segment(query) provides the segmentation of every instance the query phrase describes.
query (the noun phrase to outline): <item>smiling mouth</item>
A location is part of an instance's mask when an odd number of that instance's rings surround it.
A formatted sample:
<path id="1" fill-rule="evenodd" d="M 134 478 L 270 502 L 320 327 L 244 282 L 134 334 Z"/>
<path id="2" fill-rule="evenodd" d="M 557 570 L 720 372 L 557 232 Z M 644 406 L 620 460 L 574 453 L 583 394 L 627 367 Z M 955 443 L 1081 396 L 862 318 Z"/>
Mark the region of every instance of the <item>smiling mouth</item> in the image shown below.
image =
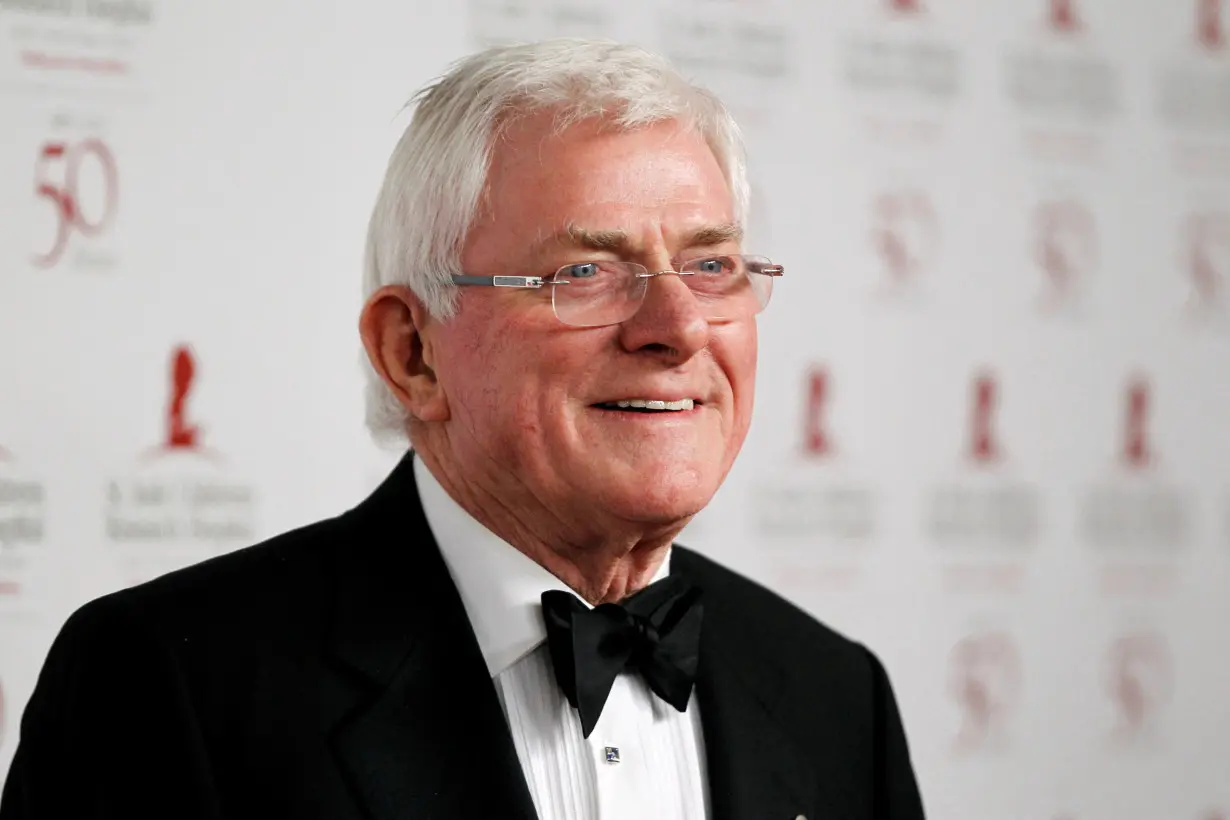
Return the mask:
<path id="1" fill-rule="evenodd" d="M 599 403 L 592 406 L 600 409 L 647 413 L 669 413 L 690 411 L 702 403 L 690 398 L 673 401 L 650 399 L 630 399 Z"/>

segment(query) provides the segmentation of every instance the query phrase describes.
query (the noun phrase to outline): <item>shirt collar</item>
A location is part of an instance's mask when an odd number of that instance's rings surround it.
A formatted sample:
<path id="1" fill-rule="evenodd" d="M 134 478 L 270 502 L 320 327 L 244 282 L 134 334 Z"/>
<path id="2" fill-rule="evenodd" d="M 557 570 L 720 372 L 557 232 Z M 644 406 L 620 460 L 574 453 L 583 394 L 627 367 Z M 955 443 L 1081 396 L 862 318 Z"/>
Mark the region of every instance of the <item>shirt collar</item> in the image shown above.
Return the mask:
<path id="1" fill-rule="evenodd" d="M 457 588 L 490 674 L 494 677 L 532 651 L 546 639 L 546 631 L 541 614 L 541 593 L 550 590 L 574 591 L 540 565 L 493 533 L 464 510 L 443 488 L 420 458 L 414 458 L 413 466 L 418 492 L 427 522 Z M 669 550 L 652 581 L 660 580 L 669 574 Z"/>

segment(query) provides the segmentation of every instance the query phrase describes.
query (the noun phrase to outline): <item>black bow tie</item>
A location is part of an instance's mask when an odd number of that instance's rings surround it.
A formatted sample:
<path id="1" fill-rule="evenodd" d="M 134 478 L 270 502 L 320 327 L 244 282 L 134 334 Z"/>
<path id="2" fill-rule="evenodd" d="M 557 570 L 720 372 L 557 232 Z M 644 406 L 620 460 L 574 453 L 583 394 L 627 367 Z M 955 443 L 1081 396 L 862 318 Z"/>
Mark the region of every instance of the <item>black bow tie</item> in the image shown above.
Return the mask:
<path id="1" fill-rule="evenodd" d="M 698 665 L 699 637 L 703 612 L 699 590 L 670 575 L 617 604 L 603 604 L 591 609 L 570 592 L 546 591 L 541 597 L 549 647 L 557 680 L 571 705 L 578 710 L 585 738 L 593 731 L 617 674 L 624 670 L 637 671 L 644 677 L 653 692 L 681 712 L 686 709 Z"/>

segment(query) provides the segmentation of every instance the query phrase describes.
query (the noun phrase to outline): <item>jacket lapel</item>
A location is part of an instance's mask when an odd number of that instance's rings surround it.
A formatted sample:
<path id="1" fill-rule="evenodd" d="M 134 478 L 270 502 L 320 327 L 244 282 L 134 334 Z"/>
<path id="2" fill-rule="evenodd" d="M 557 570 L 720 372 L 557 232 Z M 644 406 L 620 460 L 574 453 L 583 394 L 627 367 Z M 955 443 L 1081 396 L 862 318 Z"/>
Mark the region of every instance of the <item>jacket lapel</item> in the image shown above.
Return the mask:
<path id="1" fill-rule="evenodd" d="M 397 820 L 418 816 L 443 819 L 480 817 L 537 818 L 493 684 L 458 594 L 423 517 L 409 455 L 369 500 L 341 519 L 352 523 L 355 540 L 338 569 L 336 605 L 330 642 L 333 656 L 356 682 L 355 706 L 333 735 L 334 753 L 360 801 L 375 820 Z"/>
<path id="2" fill-rule="evenodd" d="M 697 681 L 697 692 L 705 743 L 712 820 L 793 820 L 800 815 L 816 820 L 821 816 L 815 814 L 817 773 L 806 768 L 808 758 L 785 731 L 772 712 L 777 686 L 759 660 L 739 656 L 722 645 L 719 628 L 711 622 L 707 609 Z M 759 680 L 747 680 L 739 671 L 746 673 L 762 670 Z"/>
<path id="3" fill-rule="evenodd" d="M 824 780 L 814 751 L 795 735 L 787 717 L 778 712 L 779 697 L 792 672 L 758 650 L 756 636 L 748 631 L 737 600 L 726 600 L 697 573 L 698 563 L 688 549 L 674 547 L 671 568 L 701 587 L 705 606 L 696 689 L 704 736 L 710 798 L 710 820 L 794 820 L 801 815 L 811 820 L 844 820 L 841 801 Z M 840 742 L 839 738 L 816 738 L 814 743 L 828 747 Z"/>

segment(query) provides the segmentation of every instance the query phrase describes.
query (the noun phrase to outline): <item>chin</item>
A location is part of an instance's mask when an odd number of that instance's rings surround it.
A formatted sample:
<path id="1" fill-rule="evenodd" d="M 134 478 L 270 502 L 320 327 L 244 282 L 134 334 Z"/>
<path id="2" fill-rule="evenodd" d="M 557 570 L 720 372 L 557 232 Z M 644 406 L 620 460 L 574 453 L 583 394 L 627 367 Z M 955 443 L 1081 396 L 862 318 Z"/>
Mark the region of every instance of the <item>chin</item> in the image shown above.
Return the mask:
<path id="1" fill-rule="evenodd" d="M 639 479 L 619 488 L 613 487 L 606 500 L 609 509 L 621 518 L 647 524 L 666 525 L 685 521 L 695 515 L 707 505 L 717 491 L 717 484 L 707 472 L 674 470 L 651 473 L 649 480 Z"/>

